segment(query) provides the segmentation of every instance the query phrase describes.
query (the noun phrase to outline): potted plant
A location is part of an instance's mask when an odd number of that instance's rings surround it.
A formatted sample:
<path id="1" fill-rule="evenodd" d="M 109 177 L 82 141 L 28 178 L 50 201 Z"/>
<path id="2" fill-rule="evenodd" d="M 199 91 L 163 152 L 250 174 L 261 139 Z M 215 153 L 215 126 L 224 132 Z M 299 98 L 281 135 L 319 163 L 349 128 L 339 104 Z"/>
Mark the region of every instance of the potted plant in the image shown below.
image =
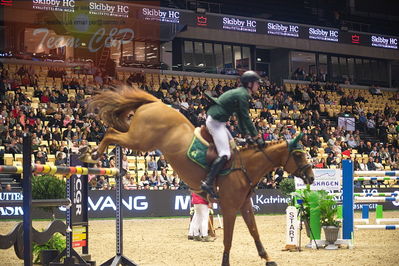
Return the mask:
<path id="1" fill-rule="evenodd" d="M 57 233 L 52 236 L 48 242 L 42 245 L 39 245 L 35 243 L 33 245 L 33 250 L 32 248 L 33 255 L 33 259 L 34 263 L 40 263 L 43 265 L 47 265 L 51 262 L 58 256 L 60 252 L 66 248 L 66 240 L 64 236 L 59 233 Z"/>
<path id="2" fill-rule="evenodd" d="M 320 191 L 321 196 L 319 202 L 320 214 L 321 224 L 325 234 L 326 240 L 329 244 L 325 249 L 338 249 L 334 244 L 338 238 L 338 234 L 340 226 L 340 222 L 337 218 L 337 204 L 332 195 L 328 195 L 327 191 Z"/>
<path id="3" fill-rule="evenodd" d="M 295 201 L 295 205 L 299 211 L 299 214 L 304 222 L 307 236 L 310 240 L 311 238 L 310 221 L 310 199 L 314 196 L 319 194 L 317 193 L 319 192 L 310 190 L 310 185 L 307 185 L 305 189 L 297 190 L 293 193 L 292 194 L 294 197 Z M 307 244 L 306 243 L 306 247 L 311 248 L 312 246 L 311 242 Z"/>

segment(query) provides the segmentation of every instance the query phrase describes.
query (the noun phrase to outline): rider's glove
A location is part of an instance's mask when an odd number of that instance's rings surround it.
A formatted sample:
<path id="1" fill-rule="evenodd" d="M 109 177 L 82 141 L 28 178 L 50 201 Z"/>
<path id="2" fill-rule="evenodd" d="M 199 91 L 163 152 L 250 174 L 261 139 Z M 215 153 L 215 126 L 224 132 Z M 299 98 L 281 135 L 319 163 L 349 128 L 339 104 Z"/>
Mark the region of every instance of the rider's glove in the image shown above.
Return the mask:
<path id="1" fill-rule="evenodd" d="M 258 137 L 260 138 L 257 138 L 256 142 L 259 148 L 264 148 L 265 147 L 265 143 L 263 139 L 264 138 Z"/>
<path id="2" fill-rule="evenodd" d="M 256 143 L 254 139 L 250 136 L 247 136 L 246 139 L 247 144 L 251 145 Z"/>

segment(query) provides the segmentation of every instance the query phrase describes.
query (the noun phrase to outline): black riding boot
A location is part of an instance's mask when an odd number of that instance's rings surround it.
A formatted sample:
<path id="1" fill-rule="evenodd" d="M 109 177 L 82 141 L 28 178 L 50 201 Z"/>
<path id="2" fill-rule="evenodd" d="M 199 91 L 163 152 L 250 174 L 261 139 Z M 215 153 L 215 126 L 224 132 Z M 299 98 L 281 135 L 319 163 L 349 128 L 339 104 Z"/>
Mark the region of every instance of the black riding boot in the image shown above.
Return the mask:
<path id="1" fill-rule="evenodd" d="M 201 189 L 210 195 L 211 195 L 212 198 L 217 199 L 218 197 L 216 193 L 214 192 L 213 188 L 213 184 L 220 171 L 222 170 L 227 160 L 227 156 L 223 156 L 215 159 L 212 165 L 205 181 L 203 181 L 201 185 Z"/>

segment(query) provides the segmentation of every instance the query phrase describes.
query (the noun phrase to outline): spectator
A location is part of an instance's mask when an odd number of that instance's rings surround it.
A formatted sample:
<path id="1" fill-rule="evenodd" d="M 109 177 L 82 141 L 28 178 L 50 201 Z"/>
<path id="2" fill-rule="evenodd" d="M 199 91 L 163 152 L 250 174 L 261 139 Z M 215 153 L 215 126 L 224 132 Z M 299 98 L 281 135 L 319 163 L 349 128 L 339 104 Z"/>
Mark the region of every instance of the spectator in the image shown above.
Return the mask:
<path id="1" fill-rule="evenodd" d="M 376 170 L 376 166 L 374 162 L 374 158 L 373 157 L 369 157 L 369 161 L 367 163 L 367 167 L 368 171 L 372 171 Z"/>
<path id="2" fill-rule="evenodd" d="M 192 239 L 196 241 L 209 242 L 215 241 L 209 237 L 208 234 L 209 205 L 209 202 L 205 200 L 201 197 L 194 193 L 192 193 L 191 198 L 191 202 L 194 207 L 194 215 L 190 223 L 188 238 L 190 240 Z"/>
<path id="3" fill-rule="evenodd" d="M 148 171 L 154 171 L 158 170 L 158 165 L 156 161 L 155 162 L 155 157 L 152 157 L 151 155 L 150 160 L 148 163 L 147 168 Z"/>
<path id="4" fill-rule="evenodd" d="M 65 153 L 61 152 L 58 152 L 56 156 L 55 165 L 58 166 L 66 166 L 66 157 Z"/>
<path id="5" fill-rule="evenodd" d="M 179 86 L 179 84 L 176 78 L 177 77 L 172 77 L 172 81 L 171 79 L 169 86 L 170 84 L 170 87 L 178 88 L 176 87 Z"/>
<path id="6" fill-rule="evenodd" d="M 157 170 L 160 171 L 163 169 L 167 169 L 168 168 L 168 164 L 166 160 L 165 159 L 164 155 L 160 155 L 160 157 L 158 161 L 157 162 Z"/>
<path id="7" fill-rule="evenodd" d="M 5 192 L 11 192 L 12 191 L 12 187 L 11 184 L 6 184 L 5 188 Z"/>

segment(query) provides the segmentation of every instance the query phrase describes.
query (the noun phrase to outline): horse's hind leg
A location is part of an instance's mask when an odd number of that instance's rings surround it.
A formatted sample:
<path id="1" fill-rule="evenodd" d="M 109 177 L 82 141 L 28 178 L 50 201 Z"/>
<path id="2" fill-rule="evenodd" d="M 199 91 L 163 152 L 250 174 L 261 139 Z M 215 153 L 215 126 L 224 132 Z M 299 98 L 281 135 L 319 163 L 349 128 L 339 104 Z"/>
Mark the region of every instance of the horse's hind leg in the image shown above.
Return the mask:
<path id="1" fill-rule="evenodd" d="M 240 210 L 243 218 L 248 228 L 250 233 L 253 238 L 254 239 L 257 250 L 260 257 L 266 260 L 266 265 L 277 265 L 275 262 L 271 261 L 271 260 L 265 250 L 262 243 L 261 243 L 253 211 L 251 201 L 249 196 L 245 201 L 243 205 Z"/>

